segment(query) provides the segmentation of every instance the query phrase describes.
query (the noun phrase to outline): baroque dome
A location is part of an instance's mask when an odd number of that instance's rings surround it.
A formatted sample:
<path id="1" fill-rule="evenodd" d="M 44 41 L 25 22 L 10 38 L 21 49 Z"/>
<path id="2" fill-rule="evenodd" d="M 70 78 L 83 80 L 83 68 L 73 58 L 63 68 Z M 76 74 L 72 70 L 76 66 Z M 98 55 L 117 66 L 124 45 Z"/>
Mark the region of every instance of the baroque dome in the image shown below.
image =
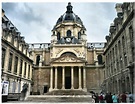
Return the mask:
<path id="1" fill-rule="evenodd" d="M 67 11 L 57 20 L 56 25 L 61 24 L 59 23 L 71 22 L 75 22 L 83 26 L 84 28 L 82 21 L 81 20 L 79 16 L 78 18 L 78 14 L 77 16 L 74 12 L 73 14 L 72 8 L 73 8 L 70 2 L 69 2 L 67 7 Z"/>

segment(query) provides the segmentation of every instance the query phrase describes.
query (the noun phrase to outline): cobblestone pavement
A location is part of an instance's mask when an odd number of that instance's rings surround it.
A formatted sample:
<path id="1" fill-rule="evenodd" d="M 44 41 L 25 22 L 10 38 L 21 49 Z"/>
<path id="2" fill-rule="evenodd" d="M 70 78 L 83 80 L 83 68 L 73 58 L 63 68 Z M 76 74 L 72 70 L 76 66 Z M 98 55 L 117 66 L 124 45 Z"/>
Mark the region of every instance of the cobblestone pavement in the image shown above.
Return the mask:
<path id="1" fill-rule="evenodd" d="M 35 97 L 32 98 L 31 96 L 31 99 L 23 101 L 9 101 L 5 103 L 92 103 L 92 98 L 89 96 L 56 96 L 58 97 L 54 96 L 52 97 L 48 96 L 48 97 L 41 96 L 36 99 Z"/>

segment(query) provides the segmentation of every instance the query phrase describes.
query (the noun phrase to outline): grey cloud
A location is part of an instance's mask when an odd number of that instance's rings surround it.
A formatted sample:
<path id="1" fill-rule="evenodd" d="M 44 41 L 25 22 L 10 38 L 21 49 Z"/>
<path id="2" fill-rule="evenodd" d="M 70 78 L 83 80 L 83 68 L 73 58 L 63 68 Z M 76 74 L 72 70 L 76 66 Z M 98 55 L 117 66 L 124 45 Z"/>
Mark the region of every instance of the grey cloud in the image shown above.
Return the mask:
<path id="1" fill-rule="evenodd" d="M 53 27 L 56 23 L 57 19 L 66 12 L 66 10 L 67 2 L 54 3 L 56 2 L 51 3 L 47 2 L 48 3 L 12 3 L 8 4 L 4 3 L 2 5 L 5 9 L 6 14 L 8 14 L 9 18 L 13 19 L 14 23 L 19 27 L 16 27 L 21 29 L 18 31 L 22 32 L 22 35 L 24 35 L 27 42 L 50 42 L 51 32 L 51 31 Z M 83 22 L 84 26 L 86 27 L 87 31 L 88 42 L 99 41 L 105 41 L 105 34 L 106 36 L 109 32 L 108 31 L 109 25 L 113 20 L 115 17 L 115 7 L 114 9 L 115 3 L 99 3 L 79 2 L 73 2 L 72 4 L 74 13 L 80 17 Z M 17 24 L 21 24 L 22 25 L 19 25 Z"/>
<path id="2" fill-rule="evenodd" d="M 13 3 L 7 2 L 9 3 L 2 3 L 2 7 L 6 12 L 7 13 L 13 13 L 11 12 L 15 11 L 16 7 L 17 7 L 18 3 Z"/>

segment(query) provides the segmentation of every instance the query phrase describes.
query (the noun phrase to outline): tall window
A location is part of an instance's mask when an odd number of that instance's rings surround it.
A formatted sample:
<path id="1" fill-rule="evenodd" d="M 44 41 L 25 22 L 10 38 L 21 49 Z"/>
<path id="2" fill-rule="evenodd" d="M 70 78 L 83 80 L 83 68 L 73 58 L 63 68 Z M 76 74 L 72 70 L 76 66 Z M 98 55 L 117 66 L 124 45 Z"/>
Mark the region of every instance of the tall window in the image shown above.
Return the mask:
<path id="1" fill-rule="evenodd" d="M 60 40 L 61 36 L 60 37 L 60 32 L 58 32 L 57 35 L 57 40 Z"/>
<path id="2" fill-rule="evenodd" d="M 117 49 L 117 43 L 115 46 L 115 52 L 117 58 L 117 52 L 118 54 Z"/>
<path id="3" fill-rule="evenodd" d="M 22 71 L 23 60 L 20 60 L 20 72 L 19 74 L 21 77 Z"/>
<path id="4" fill-rule="evenodd" d="M 15 93 L 16 87 L 16 82 L 14 80 L 12 83 L 13 88 L 12 86 L 12 93 Z"/>
<path id="5" fill-rule="evenodd" d="M 24 73 L 24 77 L 26 77 L 26 75 L 27 63 L 25 61 Z"/>
<path id="6" fill-rule="evenodd" d="M 11 52 L 9 58 L 8 71 L 11 72 L 12 67 L 12 63 L 13 55 Z"/>
<path id="7" fill-rule="evenodd" d="M 119 40 L 118 42 L 119 52 L 119 56 L 121 53 L 121 44 Z"/>
<path id="8" fill-rule="evenodd" d="M 4 68 L 5 58 L 6 51 L 3 47 L 2 49 L 2 68 Z"/>
<path id="9" fill-rule="evenodd" d="M 81 39 L 81 32 L 78 32 L 78 39 Z"/>
<path id="10" fill-rule="evenodd" d="M 36 65 L 39 65 L 40 57 L 40 56 L 39 54 L 36 58 Z"/>
<path id="11" fill-rule="evenodd" d="M 123 52 L 125 49 L 125 40 L 123 35 L 122 40 Z"/>
<path id="12" fill-rule="evenodd" d="M 123 60 L 121 56 L 120 59 L 120 68 L 123 69 Z"/>
<path id="13" fill-rule="evenodd" d="M 124 63 L 126 67 L 127 65 L 127 56 L 128 55 L 124 54 Z"/>
<path id="14" fill-rule="evenodd" d="M 67 32 L 67 37 L 71 37 L 71 31 L 69 29 Z"/>
<path id="15" fill-rule="evenodd" d="M 134 40 L 133 29 L 131 25 L 129 28 L 129 32 L 130 40 L 133 41 Z"/>
<path id="16" fill-rule="evenodd" d="M 119 71 L 119 61 L 117 59 L 117 66 L 116 64 L 117 68 L 117 71 Z"/>
<path id="17" fill-rule="evenodd" d="M 114 49 L 113 47 L 112 52 L 113 62 L 115 59 L 115 58 L 114 55 L 115 57 L 114 53 Z"/>
<path id="18" fill-rule="evenodd" d="M 30 78 L 30 66 L 29 64 L 28 71 L 28 78 Z"/>
<path id="19" fill-rule="evenodd" d="M 103 63 L 102 60 L 102 55 L 98 55 L 97 59 L 98 57 L 98 63 L 99 65 Z"/>
<path id="20" fill-rule="evenodd" d="M 14 69 L 14 73 L 17 74 L 18 61 L 18 57 L 16 55 L 15 60 Z"/>

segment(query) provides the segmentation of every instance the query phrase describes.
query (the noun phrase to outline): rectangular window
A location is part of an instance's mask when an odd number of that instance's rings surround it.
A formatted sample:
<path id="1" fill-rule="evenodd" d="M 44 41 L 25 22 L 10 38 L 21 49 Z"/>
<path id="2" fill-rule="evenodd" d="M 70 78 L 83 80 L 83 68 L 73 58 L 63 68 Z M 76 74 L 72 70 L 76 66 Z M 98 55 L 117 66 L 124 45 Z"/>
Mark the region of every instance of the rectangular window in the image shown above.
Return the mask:
<path id="1" fill-rule="evenodd" d="M 20 93 L 21 87 L 21 82 L 19 82 L 18 85 L 18 93 Z"/>
<path id="2" fill-rule="evenodd" d="M 5 59 L 6 51 L 3 47 L 2 49 L 2 68 L 4 68 Z"/>
<path id="3" fill-rule="evenodd" d="M 29 64 L 28 71 L 28 78 L 30 78 L 30 66 Z"/>
<path id="4" fill-rule="evenodd" d="M 16 87 L 16 83 L 17 82 L 13 81 L 12 86 L 12 93 L 15 93 Z"/>
<path id="5" fill-rule="evenodd" d="M 130 40 L 133 41 L 134 40 L 133 29 L 131 25 L 129 28 L 129 32 Z"/>
<path id="6" fill-rule="evenodd" d="M 115 52 L 117 58 L 117 45 L 115 45 Z"/>
<path id="7" fill-rule="evenodd" d="M 119 40 L 118 44 L 119 50 L 119 56 L 121 53 L 121 44 Z"/>
<path id="8" fill-rule="evenodd" d="M 22 74 L 22 70 L 23 60 L 20 60 L 20 71 L 19 75 L 21 76 Z"/>
<path id="9" fill-rule="evenodd" d="M 18 57 L 16 55 L 15 59 L 15 63 L 14 66 L 15 64 L 14 69 L 14 74 L 18 74 L 17 73 L 18 61 Z"/>
<path id="10" fill-rule="evenodd" d="M 126 67 L 127 65 L 127 56 L 128 55 L 124 54 L 124 63 Z"/>
<path id="11" fill-rule="evenodd" d="M 115 60 L 114 55 L 114 47 L 112 50 L 113 62 Z"/>
<path id="12" fill-rule="evenodd" d="M 8 71 L 11 72 L 12 67 L 12 63 L 13 55 L 11 52 L 9 58 Z"/>
<path id="13" fill-rule="evenodd" d="M 122 40 L 122 45 L 123 47 L 122 46 L 124 53 L 125 51 L 125 40 L 123 35 Z"/>
<path id="14" fill-rule="evenodd" d="M 119 63 L 117 59 L 117 71 L 119 71 Z"/>
<path id="15" fill-rule="evenodd" d="M 25 61 L 25 65 L 24 69 L 25 67 L 24 72 L 24 77 L 26 77 L 26 75 L 27 63 Z"/>
<path id="16" fill-rule="evenodd" d="M 120 68 L 123 69 L 123 61 L 121 56 L 120 59 Z"/>

